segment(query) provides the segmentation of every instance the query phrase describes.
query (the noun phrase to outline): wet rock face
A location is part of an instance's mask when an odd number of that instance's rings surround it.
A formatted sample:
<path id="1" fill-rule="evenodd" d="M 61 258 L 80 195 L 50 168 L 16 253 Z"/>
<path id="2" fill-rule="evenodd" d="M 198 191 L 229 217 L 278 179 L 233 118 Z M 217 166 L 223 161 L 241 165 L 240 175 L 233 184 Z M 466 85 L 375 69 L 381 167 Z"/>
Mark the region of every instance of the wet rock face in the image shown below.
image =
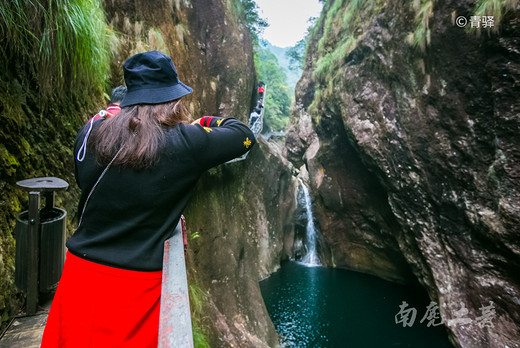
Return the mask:
<path id="1" fill-rule="evenodd" d="M 279 347 L 277 335 L 265 307 L 258 284 L 259 280 L 266 277 L 278 268 L 282 258 L 287 258 L 288 254 L 284 249 L 284 240 L 293 236 L 292 217 L 295 203 L 291 173 L 281 159 L 272 153 L 267 144 L 261 141 L 247 157 L 246 161 L 223 165 L 211 170 L 201 178 L 195 195 L 186 212 L 187 223 L 189 231 L 197 231 L 200 237 L 189 242 L 191 251 L 189 260 L 198 280 L 202 283 L 208 296 L 205 305 L 205 323 L 210 334 L 212 347 Z"/>
<path id="2" fill-rule="evenodd" d="M 520 210 L 520 136 L 520 67 L 518 10 L 509 12 L 503 19 L 499 33 L 483 32 L 480 36 L 457 27 L 451 21 L 453 15 L 470 16 L 474 3 L 466 1 L 435 2 L 429 26 L 431 33 L 430 45 L 422 52 L 406 43 L 408 34 L 416 29 L 415 14 L 410 6 L 397 0 L 359 10 L 359 20 L 351 29 L 357 42 L 325 78 L 315 73 L 318 59 L 325 54 L 317 47 L 322 27 L 310 43 L 304 74 L 297 87 L 297 108 L 293 116 L 293 126 L 287 141 L 288 157 L 297 165 L 305 164 L 308 171 L 322 232 L 330 247 L 336 264 L 369 272 L 388 278 L 405 278 L 406 268 L 394 255 L 403 255 L 415 276 L 439 305 L 441 315 L 451 332 L 454 342 L 463 347 L 518 347 L 520 340 L 520 247 L 518 241 Z M 327 45 L 333 46 L 341 37 L 329 36 Z M 462 326 L 458 320 L 466 316 L 471 322 Z M 315 136 L 307 130 L 311 119 Z M 485 321 L 486 313 L 493 318 L 490 323 Z M 460 310 L 463 305 L 468 311 L 464 316 Z M 320 146 L 311 150 L 313 141 Z"/>

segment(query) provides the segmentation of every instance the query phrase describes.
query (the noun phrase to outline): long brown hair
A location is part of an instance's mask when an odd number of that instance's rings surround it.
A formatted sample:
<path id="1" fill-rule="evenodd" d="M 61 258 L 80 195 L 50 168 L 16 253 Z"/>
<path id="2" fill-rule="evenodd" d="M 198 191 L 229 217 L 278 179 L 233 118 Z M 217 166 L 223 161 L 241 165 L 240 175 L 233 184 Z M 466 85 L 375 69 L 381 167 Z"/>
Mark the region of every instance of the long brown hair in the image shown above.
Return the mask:
<path id="1" fill-rule="evenodd" d="M 186 123 L 190 120 L 188 113 L 180 98 L 169 102 L 158 104 L 139 104 L 123 108 L 120 113 L 103 121 L 99 128 L 93 131 L 88 143 L 95 152 L 97 162 L 105 167 L 121 148 L 121 151 L 113 163 L 120 165 L 126 165 L 136 168 L 144 168 L 149 167 L 156 163 L 159 151 L 164 144 L 165 132 L 165 127 L 172 127 L 181 123 Z"/>

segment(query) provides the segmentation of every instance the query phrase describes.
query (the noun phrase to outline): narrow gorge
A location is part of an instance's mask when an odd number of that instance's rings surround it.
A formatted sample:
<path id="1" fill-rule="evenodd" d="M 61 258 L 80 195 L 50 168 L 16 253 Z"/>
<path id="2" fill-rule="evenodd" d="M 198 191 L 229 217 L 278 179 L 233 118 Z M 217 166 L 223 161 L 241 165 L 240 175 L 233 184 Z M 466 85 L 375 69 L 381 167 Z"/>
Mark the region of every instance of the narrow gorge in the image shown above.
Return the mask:
<path id="1" fill-rule="evenodd" d="M 413 3 L 398 1 L 329 1 L 310 35 L 303 76 L 297 86 L 295 111 L 286 144 L 288 158 L 309 177 L 321 230 L 331 251 L 330 264 L 373 274 L 386 279 L 407 282 L 418 280 L 439 307 L 441 317 L 449 329 L 453 343 L 463 347 L 518 347 L 520 343 L 519 233 L 520 199 L 519 184 L 520 74 L 518 2 L 503 2 L 504 15 L 484 5 L 491 2 L 479 1 L 481 14 L 500 18 L 500 28 L 462 29 L 455 21 L 458 16 L 471 17 L 477 9 L 474 1 L 417 1 Z M 490 325 L 477 321 L 487 308 L 497 314 Z M 462 317 L 473 319 L 470 325 L 459 324 Z"/>
<path id="2" fill-rule="evenodd" d="M 369 274 L 395 283 L 421 287 L 436 305 L 452 345 L 460 348 L 520 347 L 520 136 L 520 2 L 515 0 L 441 1 L 324 0 L 322 13 L 309 31 L 302 76 L 298 83 L 284 140 L 259 140 L 246 160 L 222 165 L 204 174 L 187 209 L 188 251 L 186 258 L 196 347 L 280 347 L 281 339 L 269 315 L 258 283 L 275 273 L 285 261 L 299 259 L 307 252 L 307 223 L 315 224 L 317 253 L 308 263 Z M 75 183 L 72 146 L 77 130 L 100 109 L 106 107 L 106 92 L 123 82 L 122 63 L 135 53 L 158 49 L 172 57 L 181 79 L 195 90 L 186 100 L 193 119 L 206 115 L 234 117 L 246 122 L 254 105 L 259 78 L 255 66 L 255 45 L 242 0 L 88 0 L 76 8 L 87 18 L 100 18 L 91 34 L 70 30 L 70 42 L 62 47 L 51 43 L 48 55 L 41 47 L 68 25 L 48 16 L 53 5 L 65 8 L 69 0 L 0 5 L 0 14 L 10 14 L 17 24 L 0 23 L 0 221 L 0 322 L 2 331 L 24 303 L 14 284 L 15 241 L 13 235 L 16 215 L 27 207 L 27 195 L 16 187 L 17 181 L 33 177 L 57 176 L 71 184 L 66 192 L 58 194 L 57 205 L 68 211 L 67 234 L 73 234 L 79 189 Z M 457 26 L 457 17 L 494 16 L 494 27 L 474 29 Z M 105 58 L 94 56 L 98 46 L 88 46 L 80 34 L 104 42 Z M 24 26 L 32 35 L 30 40 L 19 29 Z M 459 324 L 463 317 L 472 319 L 470 324 Z M 345 341 L 345 347 L 362 347 Z M 94 71 L 105 74 L 97 81 Z M 297 205 L 305 197 L 307 206 Z"/>

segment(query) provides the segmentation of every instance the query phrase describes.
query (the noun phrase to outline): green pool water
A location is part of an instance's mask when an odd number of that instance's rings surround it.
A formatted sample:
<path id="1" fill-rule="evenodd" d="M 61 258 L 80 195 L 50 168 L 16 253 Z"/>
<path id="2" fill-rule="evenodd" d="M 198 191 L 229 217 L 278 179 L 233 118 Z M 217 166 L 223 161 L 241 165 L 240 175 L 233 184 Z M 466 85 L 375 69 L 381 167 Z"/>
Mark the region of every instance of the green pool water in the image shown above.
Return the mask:
<path id="1" fill-rule="evenodd" d="M 347 270 L 319 267 L 309 267 L 296 262 L 288 262 L 283 264 L 280 270 L 259 284 L 267 309 L 278 333 L 281 337 L 285 347 L 302 347 L 319 348 L 323 347 L 382 348 L 388 347 L 453 348 L 448 339 L 444 325 L 432 326 L 440 321 L 435 319 L 428 328 L 428 316 L 421 322 L 427 311 L 430 300 L 422 289 L 409 287 L 386 281 L 373 276 Z M 402 322 L 396 323 L 396 317 L 404 300 L 408 305 L 405 309 L 415 308 L 416 312 L 415 320 L 411 322 L 412 312 L 408 317 L 407 324 L 404 328 Z M 398 316 L 398 321 L 404 317 Z"/>

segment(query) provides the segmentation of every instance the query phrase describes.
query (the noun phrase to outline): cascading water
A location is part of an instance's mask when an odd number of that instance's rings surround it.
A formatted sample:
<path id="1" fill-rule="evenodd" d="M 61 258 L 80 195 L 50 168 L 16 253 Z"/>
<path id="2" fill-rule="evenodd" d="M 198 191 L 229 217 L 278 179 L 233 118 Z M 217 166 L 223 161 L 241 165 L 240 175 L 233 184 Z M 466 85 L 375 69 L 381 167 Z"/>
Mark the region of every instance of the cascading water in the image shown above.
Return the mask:
<path id="1" fill-rule="evenodd" d="M 301 262 L 309 266 L 317 266 L 321 265 L 318 255 L 317 246 L 317 232 L 316 228 L 314 224 L 314 220 L 312 212 L 312 208 L 310 195 L 308 189 L 301 179 L 298 178 L 302 188 L 304 194 L 304 198 L 305 210 L 307 219 L 306 228 L 306 245 L 305 243 L 306 254 L 302 257 Z"/>

